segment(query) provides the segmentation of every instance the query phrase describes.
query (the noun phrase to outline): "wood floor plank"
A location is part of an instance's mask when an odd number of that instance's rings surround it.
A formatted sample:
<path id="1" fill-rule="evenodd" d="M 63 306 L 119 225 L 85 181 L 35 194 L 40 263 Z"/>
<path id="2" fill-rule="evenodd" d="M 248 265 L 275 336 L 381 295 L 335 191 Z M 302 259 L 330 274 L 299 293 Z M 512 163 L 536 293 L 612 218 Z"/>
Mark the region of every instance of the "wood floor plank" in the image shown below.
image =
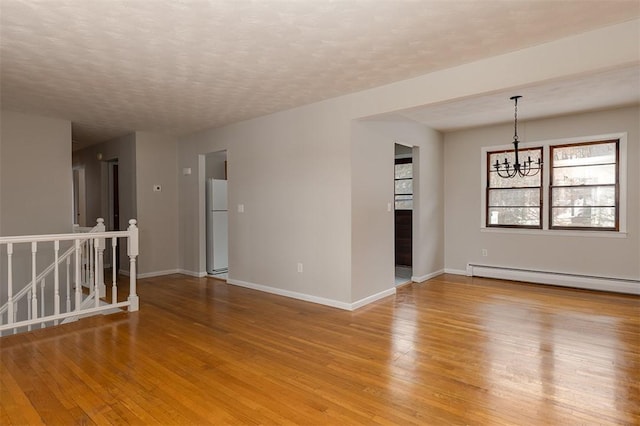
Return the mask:
<path id="1" fill-rule="evenodd" d="M 425 283 L 405 285 L 394 295 L 353 312 L 349 312 L 228 285 L 218 280 L 175 275 L 139 280 L 140 311 L 87 318 L 74 323 L 0 339 L 0 421 L 4 424 L 380 424 L 487 424 L 498 425 L 583 424 L 640 425 L 640 301 L 638 297 L 443 274 Z M 119 297 L 127 297 L 126 279 L 120 279 Z"/>

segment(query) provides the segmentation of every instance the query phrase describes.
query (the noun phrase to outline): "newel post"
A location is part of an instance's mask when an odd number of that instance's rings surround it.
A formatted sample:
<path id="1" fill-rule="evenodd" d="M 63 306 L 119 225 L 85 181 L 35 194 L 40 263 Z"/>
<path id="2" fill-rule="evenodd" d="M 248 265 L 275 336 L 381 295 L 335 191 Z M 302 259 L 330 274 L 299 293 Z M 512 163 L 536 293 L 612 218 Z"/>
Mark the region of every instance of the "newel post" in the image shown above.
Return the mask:
<path id="1" fill-rule="evenodd" d="M 104 237 L 95 239 L 94 248 L 96 251 L 97 258 L 95 264 L 95 292 L 99 295 L 96 299 L 96 304 L 100 303 L 97 298 L 106 296 L 106 287 L 104 281 L 104 261 L 105 239 Z M 96 232 L 106 232 L 103 218 L 97 218 Z"/>
<path id="2" fill-rule="evenodd" d="M 129 304 L 129 311 L 137 311 L 139 308 L 139 300 L 136 291 L 136 259 L 139 253 L 138 227 L 136 225 L 137 222 L 134 218 L 129 221 L 128 233 L 129 232 L 127 251 L 130 261 L 130 294 L 128 298 Z"/>

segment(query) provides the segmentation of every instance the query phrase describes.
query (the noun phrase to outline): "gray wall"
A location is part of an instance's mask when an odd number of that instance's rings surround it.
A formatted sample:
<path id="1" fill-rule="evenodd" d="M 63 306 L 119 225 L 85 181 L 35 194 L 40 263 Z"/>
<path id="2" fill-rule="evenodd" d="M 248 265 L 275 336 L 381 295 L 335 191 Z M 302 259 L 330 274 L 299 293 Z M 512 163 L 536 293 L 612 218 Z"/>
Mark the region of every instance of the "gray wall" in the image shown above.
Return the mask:
<path id="1" fill-rule="evenodd" d="M 136 172 L 136 135 L 133 133 L 73 152 L 73 167 L 80 167 L 85 169 L 86 188 L 86 208 L 87 226 L 94 226 L 97 218 L 101 217 L 105 219 L 105 223 L 108 231 L 113 230 L 113 226 L 110 226 L 108 194 L 109 189 L 108 176 L 108 162 L 118 159 L 119 195 L 119 230 L 125 230 L 128 226 L 129 219 L 137 217 Z M 125 245 L 119 245 L 120 270 L 128 271 L 130 267 Z M 109 262 L 110 254 L 107 254 L 105 262 Z M 99 152 L 102 156 L 100 161 L 97 157 Z"/>
<path id="2" fill-rule="evenodd" d="M 71 232 L 72 227 L 72 207 L 71 122 L 64 120 L 47 118 L 7 111 L 1 111 L 0 177 L 0 235 L 4 236 Z"/>
<path id="3" fill-rule="evenodd" d="M 179 145 L 179 168 L 190 167 L 194 172 L 189 176 L 180 176 L 179 183 L 181 269 L 194 273 L 204 272 L 204 200 L 205 154 L 226 149 L 228 161 L 229 217 L 229 277 L 234 280 L 346 302 L 350 299 L 349 280 L 350 242 L 349 225 L 350 209 L 349 166 L 349 122 L 337 126 L 341 112 L 324 105 L 315 105 L 196 134 L 184 139 Z M 304 273 L 297 273 L 297 262 L 304 263 Z M 244 205 L 244 213 L 238 213 L 238 204 Z"/>
<path id="4" fill-rule="evenodd" d="M 178 177 L 177 166 L 177 150 L 175 138 L 147 132 L 136 132 L 136 172 L 137 218 L 139 226 L 140 248 L 140 254 L 137 265 L 139 274 L 157 274 L 175 272 L 177 268 L 177 233 L 178 225 L 177 182 Z M 161 185 L 161 191 L 157 192 L 153 190 L 154 185 Z"/>
<path id="5" fill-rule="evenodd" d="M 532 142 L 622 132 L 628 132 L 627 151 L 628 164 L 627 185 L 627 234 L 622 238 L 608 238 L 601 233 L 582 234 L 578 236 L 562 235 L 557 231 L 529 234 L 514 232 L 480 232 L 481 200 L 481 148 L 508 142 L 512 131 L 512 124 L 486 127 L 455 132 L 445 134 L 445 236 L 445 265 L 447 269 L 465 270 L 467 263 L 474 263 L 515 267 L 527 269 L 617 278 L 640 279 L 640 212 L 639 208 L 640 190 L 640 177 L 636 166 L 640 157 L 639 148 L 639 113 L 638 106 L 620 109 L 568 116 L 551 119 L 519 123 L 523 141 Z M 481 251 L 485 247 L 488 251 L 488 257 L 481 257 Z"/>
<path id="6" fill-rule="evenodd" d="M 394 170 L 395 142 L 400 142 L 414 147 L 414 171 L 413 276 L 417 278 L 431 275 L 442 271 L 444 267 L 443 168 L 443 147 L 441 134 L 418 123 L 406 121 L 353 121 L 351 164 L 352 209 L 352 302 L 368 296 L 373 292 L 384 290 L 394 286 Z M 393 210 L 388 211 L 389 202 Z"/>
<path id="7" fill-rule="evenodd" d="M 227 179 L 226 172 L 226 165 L 227 155 L 226 151 L 220 151 L 218 152 L 214 152 L 207 154 L 205 159 L 206 163 L 206 177 L 207 179 L 211 178 L 215 179 L 226 180 Z"/>
<path id="8" fill-rule="evenodd" d="M 0 236 L 30 235 L 37 234 L 67 233 L 72 231 L 72 189 L 71 146 L 71 125 L 70 121 L 41 117 L 2 110 L 0 117 Z M 14 293 L 23 288 L 31 277 L 31 259 L 30 244 L 14 245 L 12 264 L 13 271 Z M 53 260 L 53 245 L 49 243 L 39 243 L 36 264 L 37 274 Z M 6 246 L 0 247 L 0 280 L 4 285 L 0 286 L 0 305 L 7 300 L 6 273 L 7 263 Z M 26 299 L 19 307 L 19 318 L 26 318 Z M 68 247 L 68 243 L 61 243 L 61 252 Z M 48 285 L 47 292 L 52 291 L 52 286 Z"/>
<path id="9" fill-rule="evenodd" d="M 179 177 L 179 268 L 197 275 L 205 271 L 204 236 L 204 200 L 205 154 L 226 149 L 228 154 L 229 192 L 229 279 L 270 287 L 273 291 L 296 293 L 347 304 L 380 292 L 380 288 L 387 288 L 387 273 L 369 284 L 362 278 L 370 273 L 363 269 L 367 260 L 386 256 L 386 246 L 381 245 L 369 253 L 359 253 L 370 236 L 352 225 L 362 217 L 367 205 L 371 205 L 374 225 L 385 225 L 386 212 L 379 213 L 378 194 L 369 200 L 367 194 L 370 189 L 359 186 L 368 179 L 378 181 L 375 171 L 351 156 L 362 152 L 352 146 L 352 125 L 352 121 L 409 108 L 525 86 L 549 79 L 558 79 L 625 65 L 639 59 L 636 36 L 637 29 L 632 23 L 613 26 L 379 87 L 215 129 L 206 130 L 180 139 L 178 168 L 192 168 L 193 174 Z M 429 240 L 430 227 L 424 225 L 419 231 L 435 253 L 443 243 L 442 232 Z M 440 269 L 444 261 L 436 255 L 424 259 L 426 272 Z M 379 162 L 394 155 L 391 144 L 388 151 L 383 147 L 371 153 L 372 161 Z M 434 158 L 441 156 L 437 142 L 419 149 L 419 154 Z M 419 179 L 441 188 L 438 168 L 424 170 L 432 176 Z M 433 217 L 441 216 L 441 200 L 422 212 Z M 298 261 L 304 264 L 304 273 L 295 272 Z M 245 213 L 237 213 L 238 204 L 244 205 Z M 438 140 L 435 133 L 424 138 Z M 352 260 L 353 252 L 361 257 Z"/>
<path id="10" fill-rule="evenodd" d="M 108 167 L 107 162 L 118 159 L 120 214 L 119 226 L 121 230 L 126 229 L 129 219 L 136 218 L 137 213 L 136 192 L 136 135 L 133 133 L 98 144 L 73 152 L 73 167 L 81 167 L 85 169 L 86 189 L 86 205 L 87 226 L 94 226 L 97 218 L 102 217 L 108 224 Z M 102 159 L 98 161 L 97 154 L 102 154 Z"/>
<path id="11" fill-rule="evenodd" d="M 119 167 L 120 219 L 119 226 L 121 230 L 127 229 L 130 218 L 138 221 L 140 244 L 140 255 L 137 261 L 137 274 L 150 276 L 177 271 L 177 232 L 178 226 L 176 141 L 173 137 L 147 132 L 136 132 L 99 144 L 91 146 L 73 153 L 73 167 L 84 167 L 86 179 L 87 207 L 88 226 L 93 225 L 98 217 L 108 218 L 108 162 L 117 158 Z M 128 270 L 128 259 L 125 246 L 120 249 L 121 269 Z M 153 192 L 153 185 L 161 185 L 161 192 Z M 98 153 L 102 154 L 102 160 L 97 159 Z"/>

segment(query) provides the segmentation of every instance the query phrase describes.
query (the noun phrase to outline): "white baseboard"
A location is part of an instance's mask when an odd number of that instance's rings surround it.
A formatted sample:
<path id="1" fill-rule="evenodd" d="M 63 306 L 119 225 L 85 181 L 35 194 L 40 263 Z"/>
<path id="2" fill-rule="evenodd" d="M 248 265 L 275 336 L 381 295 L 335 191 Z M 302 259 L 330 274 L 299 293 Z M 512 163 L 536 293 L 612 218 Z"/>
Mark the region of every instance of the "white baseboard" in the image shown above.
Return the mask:
<path id="1" fill-rule="evenodd" d="M 366 305 L 376 301 L 383 298 L 396 294 L 396 288 L 395 287 L 388 289 L 375 294 L 364 298 L 350 304 L 350 310 L 355 310 Z"/>
<path id="2" fill-rule="evenodd" d="M 207 273 L 205 272 L 196 272 L 188 270 L 180 269 L 179 269 L 175 271 L 181 274 L 188 275 L 193 277 L 202 278 L 207 276 Z"/>
<path id="3" fill-rule="evenodd" d="M 130 276 L 129 270 L 124 270 L 120 269 L 119 271 L 118 269 L 118 274 L 126 276 Z"/>
<path id="4" fill-rule="evenodd" d="M 414 282 L 420 283 L 428 280 L 444 273 L 445 271 L 446 270 L 442 269 L 422 276 L 412 276 L 411 279 Z"/>
<path id="5" fill-rule="evenodd" d="M 467 275 L 520 281 L 585 289 L 640 295 L 640 281 L 636 280 L 605 277 L 586 276 L 582 275 L 552 272 L 528 270 L 495 266 L 470 264 L 467 267 Z"/>
<path id="6" fill-rule="evenodd" d="M 458 275 L 469 275 L 467 271 L 466 270 L 462 270 L 446 268 L 444 269 L 444 273 Z"/>
<path id="7" fill-rule="evenodd" d="M 147 278 L 160 276 L 173 274 L 180 273 L 180 269 L 174 269 L 170 270 L 160 271 L 155 271 L 144 273 L 138 273 L 137 276 L 139 278 Z"/>
<path id="8" fill-rule="evenodd" d="M 278 295 L 323 305 L 350 311 L 357 309 L 365 305 L 373 302 L 381 298 L 386 297 L 395 293 L 395 287 L 362 299 L 353 303 L 348 303 L 292 291 L 280 289 L 259 284 L 252 283 L 244 281 L 232 279 L 228 279 L 226 284 L 229 284 L 252 289 Z"/>

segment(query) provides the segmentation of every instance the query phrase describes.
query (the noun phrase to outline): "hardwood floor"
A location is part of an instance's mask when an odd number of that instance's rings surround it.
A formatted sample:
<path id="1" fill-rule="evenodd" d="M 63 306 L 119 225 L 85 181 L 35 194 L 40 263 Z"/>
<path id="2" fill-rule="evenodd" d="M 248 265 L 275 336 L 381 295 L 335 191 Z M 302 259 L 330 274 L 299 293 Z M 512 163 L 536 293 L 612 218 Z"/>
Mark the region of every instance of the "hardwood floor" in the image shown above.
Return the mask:
<path id="1" fill-rule="evenodd" d="M 349 312 L 227 285 L 215 279 L 175 275 L 139 280 L 140 312 L 88 318 L 71 324 L 0 339 L 0 424 L 289 424 L 322 425 L 368 424 L 477 425 L 640 424 L 640 298 L 635 297 L 449 275 L 400 288 L 397 295 Z"/>

